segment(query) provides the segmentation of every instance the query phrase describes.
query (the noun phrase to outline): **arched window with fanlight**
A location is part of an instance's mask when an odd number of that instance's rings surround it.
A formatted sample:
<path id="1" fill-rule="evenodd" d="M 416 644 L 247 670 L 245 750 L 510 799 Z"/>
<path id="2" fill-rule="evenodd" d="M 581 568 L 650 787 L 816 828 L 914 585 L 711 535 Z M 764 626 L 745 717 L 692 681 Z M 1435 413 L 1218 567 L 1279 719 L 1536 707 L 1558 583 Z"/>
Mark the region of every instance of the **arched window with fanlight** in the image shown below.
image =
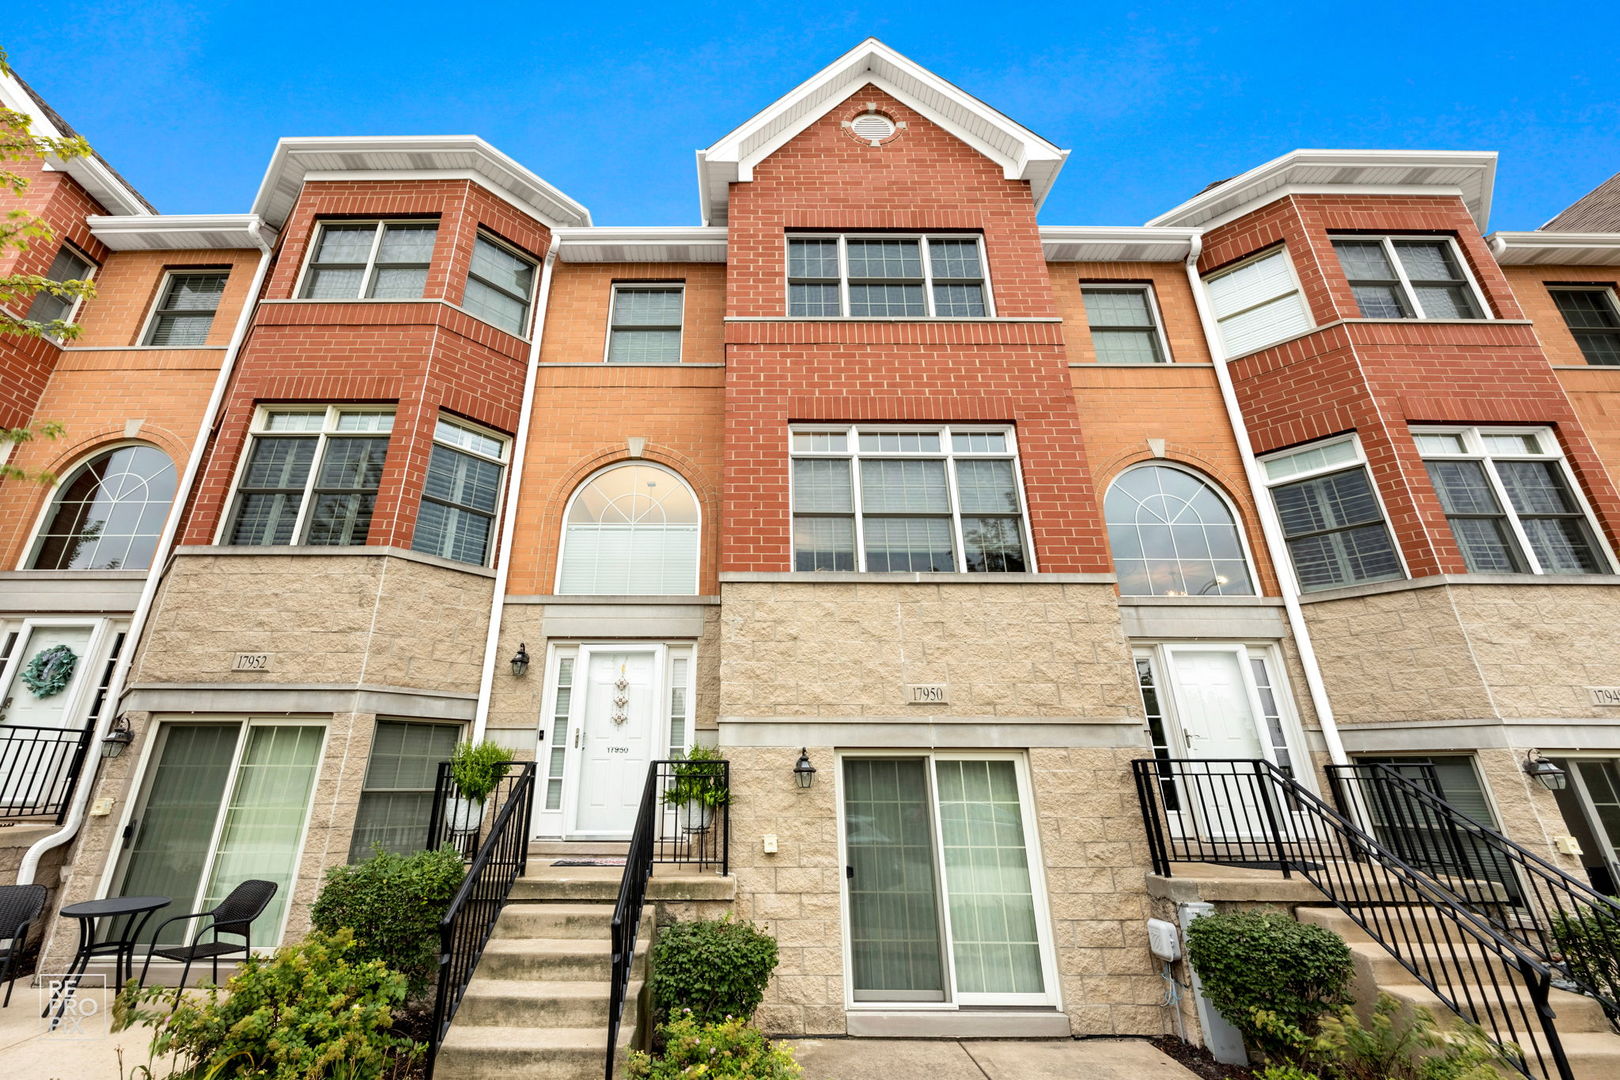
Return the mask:
<path id="1" fill-rule="evenodd" d="M 1241 533 L 1231 506 L 1211 483 L 1189 470 L 1166 464 L 1153 463 L 1131 468 L 1115 479 L 1104 500 L 1105 516 L 1121 595 L 1184 596 L 1247 596 L 1256 593 Z"/>
<path id="2" fill-rule="evenodd" d="M 558 594 L 625 595 L 696 594 L 697 588 L 700 519 L 698 501 L 682 477 L 660 466 L 638 462 L 612 466 L 589 477 L 575 492 L 566 510 L 557 586 Z"/>
<path id="3" fill-rule="evenodd" d="M 150 567 L 163 526 L 176 493 L 177 477 L 173 462 L 166 454 L 151 445 L 131 444 L 101 452 L 74 469 L 58 489 L 33 546 L 28 568 L 38 570 L 142 570 Z"/>

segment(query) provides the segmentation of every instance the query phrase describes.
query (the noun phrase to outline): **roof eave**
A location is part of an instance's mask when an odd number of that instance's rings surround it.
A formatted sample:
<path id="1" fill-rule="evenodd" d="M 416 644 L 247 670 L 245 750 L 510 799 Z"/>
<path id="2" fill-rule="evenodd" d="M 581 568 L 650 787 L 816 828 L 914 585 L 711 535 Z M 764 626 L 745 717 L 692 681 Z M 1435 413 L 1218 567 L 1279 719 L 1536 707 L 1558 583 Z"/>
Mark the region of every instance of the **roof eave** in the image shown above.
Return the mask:
<path id="1" fill-rule="evenodd" d="M 93 235 L 111 250 L 211 250 L 258 249 L 274 241 L 275 231 L 254 214 L 175 215 L 131 214 L 90 216 L 87 221 Z"/>

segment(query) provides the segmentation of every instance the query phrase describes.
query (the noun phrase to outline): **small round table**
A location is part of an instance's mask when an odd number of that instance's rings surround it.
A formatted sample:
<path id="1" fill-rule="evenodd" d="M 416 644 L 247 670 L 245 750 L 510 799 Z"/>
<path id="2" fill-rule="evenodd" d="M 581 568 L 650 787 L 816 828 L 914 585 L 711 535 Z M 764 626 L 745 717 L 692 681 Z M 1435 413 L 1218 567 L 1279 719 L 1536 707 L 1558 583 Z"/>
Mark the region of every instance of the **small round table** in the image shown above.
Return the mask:
<path id="1" fill-rule="evenodd" d="M 111 954 L 115 957 L 115 994 L 133 975 L 133 952 L 143 930 L 154 913 L 172 903 L 170 896 L 111 897 L 74 904 L 61 909 L 61 917 L 79 920 L 79 947 L 62 985 L 40 1015 L 45 1016 L 55 1007 L 57 1011 L 52 1026 L 59 1020 L 90 961 L 95 956 Z M 97 940 L 98 920 L 107 919 L 106 937 Z"/>

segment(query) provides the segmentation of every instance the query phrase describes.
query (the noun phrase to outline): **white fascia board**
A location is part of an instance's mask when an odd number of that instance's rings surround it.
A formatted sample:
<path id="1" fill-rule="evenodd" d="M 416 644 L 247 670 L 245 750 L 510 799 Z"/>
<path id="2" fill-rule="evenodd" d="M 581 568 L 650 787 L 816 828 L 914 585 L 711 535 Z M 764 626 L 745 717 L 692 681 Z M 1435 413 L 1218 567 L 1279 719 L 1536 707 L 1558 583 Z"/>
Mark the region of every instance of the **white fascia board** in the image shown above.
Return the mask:
<path id="1" fill-rule="evenodd" d="M 723 227 L 662 226 L 658 227 L 614 227 L 560 228 L 553 231 L 560 261 L 567 263 L 615 262 L 624 261 L 714 263 L 724 263 L 727 251 L 727 229 Z"/>
<path id="2" fill-rule="evenodd" d="M 254 214 L 168 215 L 134 214 L 124 215 L 90 216 L 87 221 L 93 235 L 113 251 L 143 250 L 259 249 L 261 242 L 273 242 L 274 232 Z"/>
<path id="3" fill-rule="evenodd" d="M 46 171 L 65 171 L 98 202 L 113 213 L 135 215 L 151 215 L 155 212 L 120 178 L 102 161 L 91 155 L 65 160 L 52 156 L 43 159 Z M 31 133 L 51 138 L 62 138 L 66 134 L 54 124 L 32 96 L 14 76 L 0 71 L 0 105 L 29 116 Z"/>
<path id="4" fill-rule="evenodd" d="M 1203 192 L 1147 222 L 1149 226 L 1205 226 L 1234 219 L 1289 194 L 1400 189 L 1403 193 L 1460 194 L 1480 229 L 1488 222 L 1497 161 L 1495 151 L 1311 150 L 1292 151 Z M 1464 174 L 1462 181 L 1452 180 L 1431 183 L 1411 176 L 1422 169 Z M 1330 180 L 1319 179 L 1324 170 L 1332 172 Z"/>
<path id="5" fill-rule="evenodd" d="M 1114 252 L 1122 248 L 1151 249 L 1154 253 L 1150 259 L 1128 259 L 1122 261 L 1183 262 L 1202 230 L 1194 228 L 1163 228 L 1120 226 L 1041 226 L 1038 232 L 1047 261 L 1121 261 Z M 1093 249 L 1099 254 L 1089 254 L 1087 249 Z"/>
<path id="6" fill-rule="evenodd" d="M 1526 231 L 1497 231 L 1486 238 L 1498 262 L 1503 265 L 1548 265 L 1562 262 L 1572 265 L 1620 265 L 1620 233 L 1589 233 Z"/>
<path id="7" fill-rule="evenodd" d="M 279 228 L 297 199 L 304 177 L 310 173 L 336 173 L 404 175 L 469 172 L 482 184 L 550 227 L 591 225 L 590 213 L 585 207 L 477 136 L 363 136 L 291 137 L 278 140 L 251 211 Z"/>

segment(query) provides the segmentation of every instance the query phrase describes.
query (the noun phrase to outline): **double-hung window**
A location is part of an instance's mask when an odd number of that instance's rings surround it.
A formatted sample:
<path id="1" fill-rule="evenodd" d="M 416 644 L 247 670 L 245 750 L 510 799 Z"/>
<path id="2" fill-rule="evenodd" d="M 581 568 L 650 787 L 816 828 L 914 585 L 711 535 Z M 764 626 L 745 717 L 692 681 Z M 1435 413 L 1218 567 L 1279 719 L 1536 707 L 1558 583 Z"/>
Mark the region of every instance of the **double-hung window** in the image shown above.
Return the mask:
<path id="1" fill-rule="evenodd" d="M 1451 240 L 1445 237 L 1335 236 L 1332 241 L 1363 317 L 1374 319 L 1476 319 L 1485 317 L 1478 294 Z"/>
<path id="2" fill-rule="evenodd" d="M 438 765 L 450 757 L 460 737 L 463 725 L 377 720 L 368 765 L 356 813 L 349 855 L 350 863 L 370 858 L 376 848 L 404 855 L 421 849 L 426 823 L 430 820 Z"/>
<path id="3" fill-rule="evenodd" d="M 1568 474 L 1551 431 L 1544 429 L 1415 428 L 1413 435 L 1469 571 L 1477 573 L 1604 573 L 1610 569 L 1573 480 Z"/>
<path id="4" fill-rule="evenodd" d="M 363 545 L 366 541 L 394 419 L 393 409 L 335 407 L 262 407 L 255 416 L 244 466 L 237 482 L 235 503 L 222 543 L 240 546 L 307 545 Z"/>
<path id="5" fill-rule="evenodd" d="M 1588 364 L 1604 366 L 1620 366 L 1620 304 L 1612 287 L 1598 286 L 1585 287 L 1555 286 L 1549 291 Z"/>
<path id="6" fill-rule="evenodd" d="M 440 418 L 437 424 L 412 549 L 475 565 L 485 565 L 489 560 L 508 445 L 507 441 L 461 422 Z"/>
<path id="7" fill-rule="evenodd" d="M 1116 364 L 1151 364 L 1168 362 L 1170 358 L 1160 322 L 1151 284 L 1094 284 L 1082 286 L 1082 294 L 1097 362 Z"/>
<path id="8" fill-rule="evenodd" d="M 80 301 L 79 297 L 58 295 L 48 292 L 38 292 L 34 297 L 29 307 L 26 318 L 30 321 L 47 324 L 60 320 L 65 323 L 71 323 Z M 57 253 L 46 275 L 51 281 L 62 282 L 73 280 L 88 281 L 94 274 L 97 266 L 85 256 L 65 243 Z"/>
<path id="9" fill-rule="evenodd" d="M 1301 590 L 1308 591 L 1401 578 L 1404 570 L 1356 439 L 1342 438 L 1271 456 L 1262 462 Z"/>
<path id="10" fill-rule="evenodd" d="M 436 238 L 437 223 L 433 221 L 349 222 L 322 222 L 306 269 L 300 297 L 312 299 L 417 299 L 423 296 Z"/>
<path id="11" fill-rule="evenodd" d="M 610 363 L 680 363 L 684 290 L 680 283 L 614 284 L 612 299 L 606 360 Z"/>
<path id="12" fill-rule="evenodd" d="M 839 428 L 808 426 L 791 431 L 794 569 L 887 572 L 1021 572 L 1033 570 L 1013 431 L 1008 428 Z"/>
<path id="13" fill-rule="evenodd" d="M 476 240 L 462 306 L 477 317 L 515 335 L 522 336 L 526 333 L 533 291 L 535 263 L 507 246 L 481 234 Z"/>
<path id="14" fill-rule="evenodd" d="M 1204 278 L 1203 282 L 1215 316 L 1223 350 L 1228 357 L 1240 356 L 1309 330 L 1313 325 L 1312 317 L 1303 300 L 1301 288 L 1285 250 L 1279 247 L 1214 272 Z"/>
<path id="15" fill-rule="evenodd" d="M 795 317 L 826 318 L 965 318 L 994 316 L 981 239 L 976 235 L 817 234 L 788 236 L 788 315 Z"/>
<path id="16" fill-rule="evenodd" d="M 168 275 L 142 341 L 143 345 L 176 347 L 202 345 L 206 343 L 228 276 L 228 270 L 201 270 L 197 271 L 172 271 Z"/>

